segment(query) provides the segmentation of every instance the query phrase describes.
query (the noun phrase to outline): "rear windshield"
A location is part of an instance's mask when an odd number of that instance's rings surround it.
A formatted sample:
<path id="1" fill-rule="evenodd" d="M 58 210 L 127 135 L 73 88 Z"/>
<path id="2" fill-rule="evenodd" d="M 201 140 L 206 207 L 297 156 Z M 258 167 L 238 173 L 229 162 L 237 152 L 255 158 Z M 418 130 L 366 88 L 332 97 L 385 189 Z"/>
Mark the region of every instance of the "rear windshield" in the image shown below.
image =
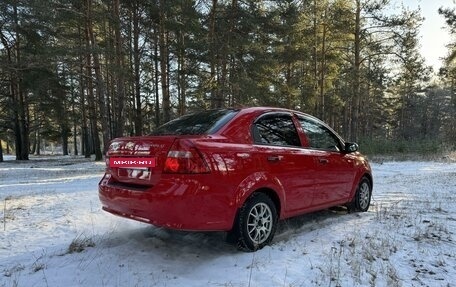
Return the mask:
<path id="1" fill-rule="evenodd" d="M 218 110 L 210 110 L 198 112 L 182 116 L 163 125 L 154 130 L 151 135 L 192 135 L 211 134 L 217 131 L 237 114 L 239 110 L 225 109 L 220 109 Z"/>

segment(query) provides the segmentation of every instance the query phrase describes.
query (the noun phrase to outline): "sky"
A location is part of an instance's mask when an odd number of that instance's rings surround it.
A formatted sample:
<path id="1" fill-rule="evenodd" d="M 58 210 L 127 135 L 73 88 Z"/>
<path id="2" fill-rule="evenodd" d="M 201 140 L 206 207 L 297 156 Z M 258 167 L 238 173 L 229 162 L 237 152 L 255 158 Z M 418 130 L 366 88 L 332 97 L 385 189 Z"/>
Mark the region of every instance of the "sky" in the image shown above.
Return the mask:
<path id="1" fill-rule="evenodd" d="M 425 19 L 421 26 L 420 33 L 421 52 L 426 61 L 426 64 L 433 67 L 436 73 L 442 65 L 441 58 L 447 54 L 447 49 L 445 46 L 450 43 L 451 39 L 448 30 L 444 29 L 445 25 L 444 18 L 438 12 L 439 7 L 452 8 L 456 8 L 455 0 L 397 0 L 399 4 L 402 2 L 405 6 L 411 9 L 421 8 L 421 14 Z"/>

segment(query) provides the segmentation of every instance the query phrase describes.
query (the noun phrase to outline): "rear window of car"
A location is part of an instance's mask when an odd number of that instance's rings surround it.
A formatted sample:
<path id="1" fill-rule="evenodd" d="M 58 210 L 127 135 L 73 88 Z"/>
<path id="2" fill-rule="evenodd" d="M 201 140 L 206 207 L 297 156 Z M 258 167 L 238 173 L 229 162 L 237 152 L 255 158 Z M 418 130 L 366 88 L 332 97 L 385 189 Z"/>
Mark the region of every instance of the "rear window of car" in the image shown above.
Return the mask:
<path id="1" fill-rule="evenodd" d="M 182 116 L 163 125 L 154 130 L 150 135 L 192 135 L 211 134 L 216 132 L 229 121 L 238 113 L 238 110 L 228 109 L 220 109 L 216 110 L 210 110 L 198 112 Z"/>

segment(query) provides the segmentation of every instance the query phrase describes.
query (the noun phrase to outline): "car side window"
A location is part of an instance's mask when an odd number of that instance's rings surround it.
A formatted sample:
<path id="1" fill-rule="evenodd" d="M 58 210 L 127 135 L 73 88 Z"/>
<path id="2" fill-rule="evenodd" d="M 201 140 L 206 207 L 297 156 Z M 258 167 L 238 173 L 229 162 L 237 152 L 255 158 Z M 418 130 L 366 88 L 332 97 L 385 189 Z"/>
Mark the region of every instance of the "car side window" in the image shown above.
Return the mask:
<path id="1" fill-rule="evenodd" d="M 262 116 L 256 120 L 253 126 L 253 132 L 254 142 L 257 144 L 262 144 L 278 146 L 301 146 L 300 139 L 293 121 L 290 114 L 267 114 Z"/>
<path id="2" fill-rule="evenodd" d="M 337 137 L 327 128 L 323 125 L 309 118 L 299 117 L 299 120 L 304 132 L 307 136 L 309 143 L 310 147 L 316 149 L 335 151 L 340 151 L 340 143 Z"/>

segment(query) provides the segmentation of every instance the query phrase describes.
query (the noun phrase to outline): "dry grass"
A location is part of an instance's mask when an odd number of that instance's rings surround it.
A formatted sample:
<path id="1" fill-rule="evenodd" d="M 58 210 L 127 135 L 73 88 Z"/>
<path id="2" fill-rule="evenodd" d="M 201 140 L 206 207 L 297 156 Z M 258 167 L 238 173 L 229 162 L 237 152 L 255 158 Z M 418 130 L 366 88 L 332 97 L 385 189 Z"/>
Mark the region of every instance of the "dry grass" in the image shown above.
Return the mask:
<path id="1" fill-rule="evenodd" d="M 71 243 L 68 248 L 68 254 L 77 253 L 79 253 L 83 251 L 88 247 L 95 247 L 95 243 L 92 238 L 89 238 L 83 235 L 78 235 Z"/>

